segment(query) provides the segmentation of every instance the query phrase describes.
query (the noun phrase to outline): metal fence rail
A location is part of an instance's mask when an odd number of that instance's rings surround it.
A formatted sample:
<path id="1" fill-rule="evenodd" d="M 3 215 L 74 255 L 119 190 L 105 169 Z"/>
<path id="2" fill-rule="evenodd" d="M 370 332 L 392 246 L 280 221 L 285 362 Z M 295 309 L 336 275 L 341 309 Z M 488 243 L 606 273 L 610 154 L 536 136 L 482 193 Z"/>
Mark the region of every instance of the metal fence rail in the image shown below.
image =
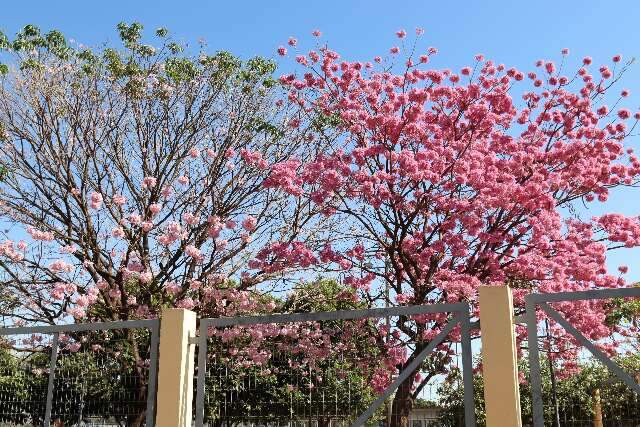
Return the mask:
<path id="1" fill-rule="evenodd" d="M 0 366 L 0 376 L 10 375 L 14 378 L 24 377 L 41 386 L 33 387 L 42 400 L 38 402 L 30 402 L 33 414 L 25 414 L 24 418 L 47 427 L 54 421 L 63 417 L 79 425 L 88 421 L 93 423 L 96 417 L 103 422 L 128 416 L 129 407 L 145 410 L 143 423 L 148 427 L 154 426 L 159 334 L 159 319 L 64 325 L 0 328 L 1 347 L 7 349 L 4 355 L 7 366 Z M 15 413 L 21 406 L 18 390 L 11 390 L 9 385 L 9 390 L 0 390 L 0 423 L 22 415 Z M 125 351 L 131 348 L 141 358 L 148 362 L 136 365 L 134 359 Z M 33 355 L 43 355 L 48 353 L 48 361 L 38 358 L 38 366 L 32 366 Z M 20 358 L 22 353 L 30 354 L 29 363 Z M 121 403 L 109 401 L 107 396 L 116 396 Z M 123 370 L 123 364 L 128 364 L 129 373 Z M 139 393 L 140 388 L 146 390 L 146 396 Z M 37 413 L 42 409 L 39 405 L 44 405 L 43 413 Z M 93 391 L 93 396 L 88 396 L 88 391 Z M 38 346 L 31 346 L 32 342 L 37 342 Z M 117 389 L 114 383 L 122 388 Z"/>
<path id="2" fill-rule="evenodd" d="M 371 396 L 371 401 L 357 401 L 360 413 L 355 418 L 345 417 L 345 413 L 330 408 L 349 404 L 334 389 L 330 395 L 327 385 L 327 395 L 319 390 L 314 394 L 309 390 L 306 402 L 308 406 L 297 421 L 311 423 L 311 415 L 315 416 L 318 423 L 326 422 L 330 415 L 334 417 L 331 422 L 343 425 L 361 426 L 385 404 L 403 382 L 417 371 L 425 360 L 446 338 L 456 326 L 460 326 L 461 338 L 463 381 L 464 385 L 465 427 L 475 426 L 473 390 L 472 355 L 471 353 L 469 307 L 467 303 L 457 303 L 356 310 L 260 316 L 250 316 L 230 318 L 213 318 L 200 320 L 198 343 L 198 363 L 195 414 L 195 427 L 203 427 L 205 420 L 205 398 L 207 394 L 207 385 L 220 389 L 222 380 L 218 377 L 212 379 L 207 373 L 208 359 L 209 333 L 212 329 L 236 328 L 241 327 L 250 332 L 253 325 L 281 327 L 285 325 L 312 322 L 360 321 L 366 319 L 379 319 L 400 316 L 408 317 L 432 314 L 448 313 L 450 316 L 437 335 L 415 348 L 415 352 L 391 383 L 381 392 Z M 222 401 L 229 401 L 229 405 L 237 405 L 238 399 L 254 400 L 248 403 L 257 403 L 260 398 L 256 385 L 252 391 L 253 398 L 236 393 L 229 392 L 228 396 L 219 398 L 218 404 Z M 220 370 L 229 370 L 217 360 L 209 365 L 217 376 Z M 284 408 L 271 409 L 271 414 L 285 412 Z M 275 361 L 273 369 L 281 369 Z"/>

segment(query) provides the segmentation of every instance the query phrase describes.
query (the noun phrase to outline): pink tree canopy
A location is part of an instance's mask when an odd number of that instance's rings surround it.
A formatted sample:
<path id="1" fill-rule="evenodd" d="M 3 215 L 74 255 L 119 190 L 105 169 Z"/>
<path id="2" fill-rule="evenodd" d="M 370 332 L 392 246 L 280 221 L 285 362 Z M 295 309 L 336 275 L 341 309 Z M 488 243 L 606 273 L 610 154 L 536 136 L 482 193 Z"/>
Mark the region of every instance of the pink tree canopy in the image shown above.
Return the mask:
<path id="1" fill-rule="evenodd" d="M 513 288 L 518 311 L 523 311 L 523 296 L 531 292 L 573 291 L 626 286 L 624 265 L 616 272 L 606 271 L 606 254 L 609 249 L 637 247 L 640 243 L 640 220 L 614 213 L 586 219 L 575 213 L 575 207 L 606 201 L 612 188 L 638 185 L 640 162 L 626 141 L 640 117 L 623 106 L 630 91 L 616 89 L 618 81 L 631 62 L 623 63 L 619 54 L 608 64 L 596 67 L 587 56 L 576 71 L 563 66 L 569 52 L 563 49 L 561 66 L 549 60 L 538 60 L 530 71 L 515 69 L 477 55 L 473 64 L 458 71 L 428 68 L 428 64 L 438 51 L 434 48 L 423 49 L 418 29 L 418 39 L 400 60 L 398 47 L 392 47 L 387 58 L 376 57 L 371 61 L 343 61 L 338 53 L 320 43 L 315 50 L 296 52 L 297 71 L 280 76 L 280 82 L 289 88 L 286 103 L 303 108 L 298 123 L 305 126 L 305 113 L 322 111 L 341 133 L 332 151 L 303 162 L 283 162 L 272 165 L 268 184 L 319 207 L 325 215 L 339 219 L 340 229 L 335 241 L 316 253 L 302 243 L 276 244 L 263 250 L 249 266 L 259 270 L 310 263 L 345 275 L 345 280 L 371 302 L 385 299 L 381 289 L 386 283 L 393 291 L 395 305 L 469 301 L 477 314 L 477 290 L 478 286 L 507 284 Z M 557 305 L 574 325 L 593 340 L 609 337 L 613 331 L 604 322 L 608 304 L 605 300 Z M 418 332 L 427 342 L 444 323 L 435 317 Z M 563 339 L 567 357 L 576 356 L 574 341 Z M 405 39 L 406 32 L 398 31 L 398 39 Z M 614 102 L 613 108 L 604 104 L 605 99 Z M 282 48 L 279 55 L 294 55 Z"/>

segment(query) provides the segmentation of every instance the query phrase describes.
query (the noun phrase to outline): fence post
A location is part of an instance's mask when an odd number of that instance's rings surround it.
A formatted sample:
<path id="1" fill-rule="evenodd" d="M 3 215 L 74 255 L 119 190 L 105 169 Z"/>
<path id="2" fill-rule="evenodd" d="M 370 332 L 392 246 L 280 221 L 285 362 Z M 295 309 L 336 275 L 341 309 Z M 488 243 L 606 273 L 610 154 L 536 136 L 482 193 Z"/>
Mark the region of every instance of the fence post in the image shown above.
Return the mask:
<path id="1" fill-rule="evenodd" d="M 481 286 L 479 290 L 481 337 L 485 403 L 487 427 L 521 427 L 522 423 L 521 418 L 517 358 L 514 325 L 513 303 L 511 291 L 508 286 Z"/>
<path id="2" fill-rule="evenodd" d="M 189 339 L 196 336 L 196 313 L 183 309 L 164 309 L 161 314 L 158 371 L 157 404 L 155 427 L 190 427 L 192 423 L 192 408 L 194 361 L 194 352 L 195 346 L 189 343 Z"/>
<path id="3" fill-rule="evenodd" d="M 595 427 L 603 427 L 602 407 L 601 406 L 600 389 L 595 389 L 593 393 L 593 408 L 594 412 L 593 425 Z"/>

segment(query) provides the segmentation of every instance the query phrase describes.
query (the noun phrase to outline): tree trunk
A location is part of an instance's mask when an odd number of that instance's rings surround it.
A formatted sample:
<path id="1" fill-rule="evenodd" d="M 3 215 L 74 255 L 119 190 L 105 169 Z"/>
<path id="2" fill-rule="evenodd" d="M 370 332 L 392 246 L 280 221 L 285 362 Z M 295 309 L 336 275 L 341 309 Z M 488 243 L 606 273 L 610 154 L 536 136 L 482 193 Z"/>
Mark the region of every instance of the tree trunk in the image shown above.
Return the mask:
<path id="1" fill-rule="evenodd" d="M 146 420 L 146 410 L 144 409 L 140 411 L 128 422 L 128 427 L 142 427 L 144 424 Z"/>
<path id="2" fill-rule="evenodd" d="M 392 405 L 392 409 L 390 427 L 409 427 L 409 417 L 413 404 L 413 400 L 411 396 L 411 389 L 413 381 L 410 379 L 414 376 L 411 376 L 401 384 L 395 394 Z"/>
<path id="3" fill-rule="evenodd" d="M 131 343 L 135 362 L 133 369 L 136 380 L 136 400 L 141 403 L 135 405 L 132 417 L 127 419 L 127 427 L 141 427 L 145 424 L 147 409 L 146 405 L 147 401 L 149 387 L 148 386 L 148 382 L 150 378 L 150 372 L 146 369 L 142 367 L 144 361 L 140 354 L 137 340 L 136 340 L 132 330 L 127 330 L 127 337 Z"/>

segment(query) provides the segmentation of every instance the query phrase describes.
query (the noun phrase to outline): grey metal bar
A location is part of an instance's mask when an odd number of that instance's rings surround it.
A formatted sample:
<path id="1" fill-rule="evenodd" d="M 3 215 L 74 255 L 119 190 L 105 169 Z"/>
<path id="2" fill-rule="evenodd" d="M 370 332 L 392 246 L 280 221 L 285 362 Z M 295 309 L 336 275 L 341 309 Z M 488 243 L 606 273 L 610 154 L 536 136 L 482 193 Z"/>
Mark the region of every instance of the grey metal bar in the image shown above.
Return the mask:
<path id="1" fill-rule="evenodd" d="M 240 325 L 248 325 L 266 323 L 290 323 L 311 321 L 332 320 L 342 320 L 391 316 L 446 312 L 455 312 L 459 313 L 468 309 L 467 303 L 454 303 L 452 304 L 441 304 L 408 306 L 354 310 L 343 310 L 328 312 L 322 312 L 294 314 L 285 314 L 258 316 L 232 317 L 201 319 L 201 322 L 206 322 L 209 326 L 218 327 L 222 327 Z"/>
<path id="2" fill-rule="evenodd" d="M 203 427 L 204 417 L 204 407 L 205 401 L 204 396 L 205 392 L 206 370 L 207 343 L 208 331 L 208 323 L 205 321 L 201 321 L 199 331 L 198 368 L 197 379 L 196 402 L 196 414 L 195 427 Z"/>
<path id="3" fill-rule="evenodd" d="M 155 319 L 153 327 L 151 329 L 150 354 L 150 360 L 149 375 L 147 391 L 146 427 L 154 427 L 155 423 L 155 406 L 156 398 L 158 358 L 159 334 L 159 320 Z"/>
<path id="4" fill-rule="evenodd" d="M 473 374 L 471 340 L 470 329 L 471 331 L 471 325 L 468 311 L 465 313 L 460 313 L 461 318 L 460 322 L 461 326 L 461 341 L 462 357 L 463 379 L 464 413 L 465 411 L 465 427 L 475 427 L 475 410 L 474 399 Z"/>
<path id="5" fill-rule="evenodd" d="M 46 403 L 43 425 L 45 427 L 49 427 L 50 425 L 51 414 L 52 408 L 53 392 L 58 352 L 59 337 L 59 333 L 55 333 L 53 337 L 51 350 L 50 363 L 47 392 Z"/>
<path id="6" fill-rule="evenodd" d="M 417 369 L 424 359 L 442 342 L 455 326 L 459 323 L 461 314 L 459 312 L 443 329 L 418 355 L 409 365 L 404 368 L 400 374 L 392 383 L 369 407 L 350 427 L 359 427 L 363 425 L 384 402 L 400 385 L 405 380 Z"/>
<path id="7" fill-rule="evenodd" d="M 101 322 L 82 324 L 50 325 L 44 326 L 22 327 L 0 328 L 0 336 L 5 335 L 32 334 L 37 333 L 52 334 L 62 332 L 91 331 L 99 330 L 122 329 L 145 328 L 152 328 L 157 319 L 151 319 L 149 320 L 137 320 L 125 321 Z"/>
<path id="8" fill-rule="evenodd" d="M 544 412 L 542 395 L 541 374 L 538 345 L 536 309 L 536 304 L 531 295 L 525 296 L 525 304 L 527 320 L 528 344 L 530 372 L 530 376 L 532 399 L 532 409 L 533 427 L 544 427 Z"/>
<path id="9" fill-rule="evenodd" d="M 558 323 L 573 336 L 615 375 L 619 377 L 623 382 L 636 392 L 640 394 L 640 385 L 630 376 L 625 372 L 614 362 L 610 359 L 579 331 L 558 312 L 546 303 L 540 303 L 540 307 L 554 320 Z"/>
<path id="10" fill-rule="evenodd" d="M 604 289 L 570 292 L 564 292 L 544 294 L 532 294 L 525 297 L 532 300 L 536 303 L 547 302 L 574 301 L 578 300 L 595 299 L 634 297 L 640 297 L 640 287 L 636 287 L 632 288 Z"/>

